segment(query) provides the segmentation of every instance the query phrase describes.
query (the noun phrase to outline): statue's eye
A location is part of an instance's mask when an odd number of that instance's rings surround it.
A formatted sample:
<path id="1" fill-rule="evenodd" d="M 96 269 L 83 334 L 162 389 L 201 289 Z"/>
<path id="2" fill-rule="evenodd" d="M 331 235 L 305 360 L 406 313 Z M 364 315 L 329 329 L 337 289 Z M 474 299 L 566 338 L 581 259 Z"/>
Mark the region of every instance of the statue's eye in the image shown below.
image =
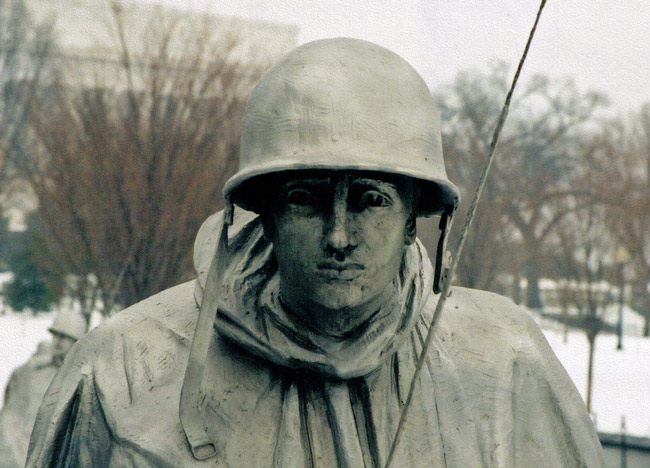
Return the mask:
<path id="1" fill-rule="evenodd" d="M 290 190 L 287 194 L 286 200 L 287 204 L 298 206 L 311 207 L 315 206 L 315 198 L 311 192 L 305 189 L 301 188 L 295 188 Z"/>
<path id="2" fill-rule="evenodd" d="M 390 205 L 390 199 L 381 193 L 377 191 L 373 190 L 369 190 L 362 193 L 359 199 L 358 206 L 359 210 L 363 210 L 367 208 L 382 207 Z"/>

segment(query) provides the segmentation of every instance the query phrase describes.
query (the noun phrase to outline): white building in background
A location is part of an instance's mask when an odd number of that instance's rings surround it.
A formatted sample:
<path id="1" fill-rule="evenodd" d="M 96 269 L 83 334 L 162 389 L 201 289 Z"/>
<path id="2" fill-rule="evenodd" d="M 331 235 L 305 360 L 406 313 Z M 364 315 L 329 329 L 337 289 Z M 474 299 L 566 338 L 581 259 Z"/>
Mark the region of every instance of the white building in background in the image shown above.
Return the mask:
<path id="1" fill-rule="evenodd" d="M 125 42 L 134 66 L 147 67 L 146 55 L 163 33 L 173 27 L 176 34 L 170 44 L 170 54 L 184 54 L 189 41 L 183 39 L 209 31 L 210 37 L 209 48 L 233 37 L 237 44 L 230 55 L 230 59 L 240 61 L 246 65 L 265 67 L 272 63 L 297 44 L 298 28 L 291 25 L 212 15 L 205 13 L 178 10 L 151 4 L 105 0 L 23 0 L 25 9 L 25 21 L 44 28 L 51 27 L 53 46 L 48 57 L 53 65 L 62 65 L 67 73 L 63 78 L 66 83 L 75 87 L 96 86 L 99 80 L 114 88 L 120 89 L 120 80 L 126 79 L 121 69 L 122 49 L 118 26 L 118 19 L 123 28 Z M 11 230 L 25 230 L 24 215 L 36 207 L 36 203 L 24 185 L 19 185 L 9 195 L 0 200 L 0 211 L 9 217 Z M 6 17 L 13 0 L 0 1 L 0 16 Z M 34 50 L 21 50 L 21 60 L 33 60 Z"/>
<path id="2" fill-rule="evenodd" d="M 172 25 L 180 31 L 183 37 L 198 31 L 204 26 L 209 28 L 215 41 L 232 34 L 240 39 L 238 58 L 251 64 L 271 63 L 296 45 L 298 32 L 297 26 L 219 16 L 199 12 L 174 9 L 153 4 L 137 3 L 130 1 L 92 0 L 24 0 L 27 12 L 34 24 L 53 24 L 55 40 L 58 50 L 64 56 L 84 62 L 108 62 L 121 60 L 121 49 L 115 16 L 120 16 L 123 20 L 126 41 L 130 51 L 136 54 L 146 52 L 148 46 L 144 40 L 149 34 L 153 37 Z M 171 50 L 182 51 L 185 44 L 177 40 L 172 45 Z"/>

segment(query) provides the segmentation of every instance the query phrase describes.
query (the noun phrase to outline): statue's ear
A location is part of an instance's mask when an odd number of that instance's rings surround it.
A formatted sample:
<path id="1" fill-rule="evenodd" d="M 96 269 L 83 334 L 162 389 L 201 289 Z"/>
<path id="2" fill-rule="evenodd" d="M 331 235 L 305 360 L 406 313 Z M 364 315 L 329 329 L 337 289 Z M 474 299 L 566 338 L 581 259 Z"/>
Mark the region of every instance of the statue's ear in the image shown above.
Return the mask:
<path id="1" fill-rule="evenodd" d="M 417 234 L 417 228 L 416 215 L 414 211 L 408 217 L 405 227 L 405 245 L 411 245 L 415 241 Z"/>

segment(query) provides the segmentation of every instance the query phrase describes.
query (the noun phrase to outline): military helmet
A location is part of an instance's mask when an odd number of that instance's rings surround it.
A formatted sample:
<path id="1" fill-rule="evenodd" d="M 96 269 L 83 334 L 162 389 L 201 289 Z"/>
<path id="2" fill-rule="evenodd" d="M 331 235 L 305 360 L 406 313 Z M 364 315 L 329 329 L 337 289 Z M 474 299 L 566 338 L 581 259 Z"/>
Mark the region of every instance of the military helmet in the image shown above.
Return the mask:
<path id="1" fill-rule="evenodd" d="M 87 331 L 87 322 L 83 315 L 76 311 L 65 309 L 61 309 L 57 314 L 52 324 L 48 330 L 52 333 L 59 334 L 76 340 L 80 339 Z"/>
<path id="2" fill-rule="evenodd" d="M 287 171 L 304 170 L 359 170 L 402 175 L 417 179 L 421 194 L 417 210 L 418 215 L 430 215 L 454 209 L 458 205 L 459 193 L 457 187 L 448 180 L 443 162 L 440 125 L 437 106 L 425 82 L 408 63 L 393 52 L 372 43 L 355 39 L 337 38 L 310 42 L 293 50 L 263 76 L 251 94 L 244 112 L 240 150 L 240 170 L 226 182 L 223 193 L 227 199 L 246 208 L 255 210 L 255 198 L 261 195 L 256 191 L 255 177 Z"/>

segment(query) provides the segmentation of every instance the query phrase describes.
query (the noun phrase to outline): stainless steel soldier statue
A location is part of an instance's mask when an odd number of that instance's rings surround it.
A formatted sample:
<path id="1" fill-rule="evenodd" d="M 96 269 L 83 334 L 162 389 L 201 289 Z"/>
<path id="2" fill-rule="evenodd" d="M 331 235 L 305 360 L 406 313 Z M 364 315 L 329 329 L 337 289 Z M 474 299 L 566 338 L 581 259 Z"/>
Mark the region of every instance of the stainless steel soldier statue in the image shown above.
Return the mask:
<path id="1" fill-rule="evenodd" d="M 126 309 L 96 329 L 74 347 L 45 398 L 31 441 L 28 467 L 78 466 L 99 467 L 270 467 L 284 468 L 383 467 L 432 313 L 438 300 L 437 285 L 444 263 L 430 258 L 415 234 L 418 216 L 452 216 L 460 195 L 445 173 L 437 108 L 421 76 L 399 56 L 377 45 L 355 39 L 332 39 L 307 43 L 291 52 L 265 74 L 249 98 L 243 121 L 240 169 L 225 185 L 226 210 L 209 217 L 197 235 L 194 257 L 197 279 L 170 289 Z M 409 419 L 393 466 L 466 468 L 603 467 L 598 438 L 580 397 L 534 322 L 508 299 L 489 293 L 455 287 L 440 321 L 423 372 L 418 376 Z"/>

